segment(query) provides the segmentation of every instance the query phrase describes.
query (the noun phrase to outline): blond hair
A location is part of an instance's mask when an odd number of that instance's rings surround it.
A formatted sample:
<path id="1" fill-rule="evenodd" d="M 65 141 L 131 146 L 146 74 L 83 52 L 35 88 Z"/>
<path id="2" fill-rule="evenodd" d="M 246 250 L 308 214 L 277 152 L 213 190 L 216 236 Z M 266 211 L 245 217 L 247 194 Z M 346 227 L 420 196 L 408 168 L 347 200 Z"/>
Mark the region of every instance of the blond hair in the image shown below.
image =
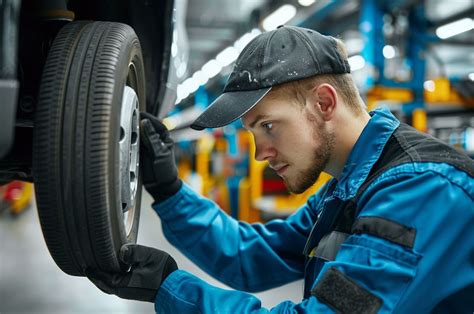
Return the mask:
<path id="1" fill-rule="evenodd" d="M 350 73 L 346 73 L 342 74 L 322 74 L 276 86 L 271 92 L 278 92 L 283 91 L 289 95 L 298 103 L 304 105 L 305 101 L 305 95 L 316 86 L 326 83 L 332 86 L 346 105 L 357 115 L 363 112 L 366 108 L 365 104 L 360 95 L 357 87 Z M 347 60 L 348 54 L 344 44 L 341 40 L 334 38 L 337 49 L 343 59 Z"/>

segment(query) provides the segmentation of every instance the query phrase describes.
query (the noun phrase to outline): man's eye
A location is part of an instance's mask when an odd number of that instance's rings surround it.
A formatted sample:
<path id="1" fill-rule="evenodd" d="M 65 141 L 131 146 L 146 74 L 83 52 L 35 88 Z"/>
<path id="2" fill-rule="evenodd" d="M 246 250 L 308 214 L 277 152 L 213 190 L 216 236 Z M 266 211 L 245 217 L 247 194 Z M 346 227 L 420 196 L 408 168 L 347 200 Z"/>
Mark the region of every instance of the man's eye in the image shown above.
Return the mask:
<path id="1" fill-rule="evenodd" d="M 263 127 L 268 130 L 272 130 L 273 126 L 273 123 L 269 122 L 267 123 L 262 124 Z"/>

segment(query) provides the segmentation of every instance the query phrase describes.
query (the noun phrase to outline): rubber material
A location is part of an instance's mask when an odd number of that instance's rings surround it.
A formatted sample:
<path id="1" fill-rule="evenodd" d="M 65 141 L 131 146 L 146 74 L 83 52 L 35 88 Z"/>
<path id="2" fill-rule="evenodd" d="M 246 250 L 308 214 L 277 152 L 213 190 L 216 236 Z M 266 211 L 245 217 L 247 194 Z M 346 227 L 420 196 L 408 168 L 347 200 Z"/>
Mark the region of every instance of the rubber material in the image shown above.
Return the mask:
<path id="1" fill-rule="evenodd" d="M 71 275 L 84 276 L 85 268 L 97 268 L 110 271 L 121 271 L 124 267 L 119 262 L 118 253 L 122 244 L 136 242 L 139 218 L 141 194 L 141 181 L 137 192 L 133 224 L 129 236 L 125 234 L 120 195 L 120 170 L 119 155 L 120 119 L 123 90 L 126 84 L 134 89 L 138 97 L 141 111 L 145 108 L 145 81 L 143 59 L 138 39 L 132 28 L 124 24 L 108 22 L 86 22 L 80 21 L 71 23 L 62 28 L 51 47 L 43 72 L 34 128 L 33 171 L 35 179 L 35 189 L 40 221 L 46 243 L 54 260 L 63 271 Z"/>

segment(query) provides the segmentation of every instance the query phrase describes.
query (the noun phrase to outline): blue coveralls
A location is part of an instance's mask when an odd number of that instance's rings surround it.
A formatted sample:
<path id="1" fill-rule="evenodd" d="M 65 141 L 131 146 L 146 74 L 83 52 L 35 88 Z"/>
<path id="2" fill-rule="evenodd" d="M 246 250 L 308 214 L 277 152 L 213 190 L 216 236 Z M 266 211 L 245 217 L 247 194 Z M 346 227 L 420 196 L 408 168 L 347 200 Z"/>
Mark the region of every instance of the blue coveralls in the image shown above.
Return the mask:
<path id="1" fill-rule="evenodd" d="M 357 217 L 382 219 L 410 229 L 414 246 L 410 248 L 369 233 L 352 234 L 345 239 L 333 260 L 318 260 L 309 264 L 309 257 L 302 253 L 313 226 L 322 212 L 332 210 L 324 207 L 336 196 L 343 200 L 354 197 L 381 153 L 389 138 L 400 123 L 387 109 L 380 109 L 371 113 L 372 117 L 353 148 L 339 180 L 331 180 L 317 193 L 308 199 L 307 203 L 285 220 L 274 220 L 265 224 L 240 222 L 227 215 L 213 202 L 200 196 L 184 184 L 179 193 L 153 207 L 161 218 L 164 234 L 171 243 L 209 274 L 238 291 L 217 288 L 183 270 L 178 270 L 169 275 L 158 291 L 155 306 L 156 312 L 179 313 L 236 313 L 259 312 L 291 313 L 295 312 L 332 313 L 331 301 L 311 294 L 326 275 L 329 283 L 338 281 L 328 277 L 329 272 L 342 280 L 341 296 L 334 295 L 334 301 L 349 302 L 348 308 L 361 309 L 354 292 L 370 303 L 362 303 L 362 309 L 373 301 L 378 302 L 377 312 L 414 313 L 473 313 L 474 307 L 474 179 L 465 172 L 446 163 L 420 162 L 413 161 L 387 170 L 365 190 L 359 201 Z M 272 309 L 262 308 L 260 300 L 246 292 L 257 292 L 276 287 L 304 277 L 306 285 L 304 298 L 299 304 L 284 300 Z M 328 295 L 339 293 L 337 288 Z"/>

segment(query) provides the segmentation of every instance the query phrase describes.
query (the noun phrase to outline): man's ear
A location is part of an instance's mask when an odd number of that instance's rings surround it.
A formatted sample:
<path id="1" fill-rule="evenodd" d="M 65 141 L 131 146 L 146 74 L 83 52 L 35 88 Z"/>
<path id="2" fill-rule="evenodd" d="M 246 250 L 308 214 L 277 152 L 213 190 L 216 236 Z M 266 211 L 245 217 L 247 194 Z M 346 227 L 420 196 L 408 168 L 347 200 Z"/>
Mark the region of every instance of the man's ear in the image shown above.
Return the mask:
<path id="1" fill-rule="evenodd" d="M 319 113 L 324 121 L 328 121 L 331 120 L 335 113 L 336 108 L 338 100 L 337 98 L 337 94 L 334 88 L 330 84 L 324 83 L 314 88 L 312 92 L 315 97 L 317 104 L 317 108 L 319 111 Z"/>

